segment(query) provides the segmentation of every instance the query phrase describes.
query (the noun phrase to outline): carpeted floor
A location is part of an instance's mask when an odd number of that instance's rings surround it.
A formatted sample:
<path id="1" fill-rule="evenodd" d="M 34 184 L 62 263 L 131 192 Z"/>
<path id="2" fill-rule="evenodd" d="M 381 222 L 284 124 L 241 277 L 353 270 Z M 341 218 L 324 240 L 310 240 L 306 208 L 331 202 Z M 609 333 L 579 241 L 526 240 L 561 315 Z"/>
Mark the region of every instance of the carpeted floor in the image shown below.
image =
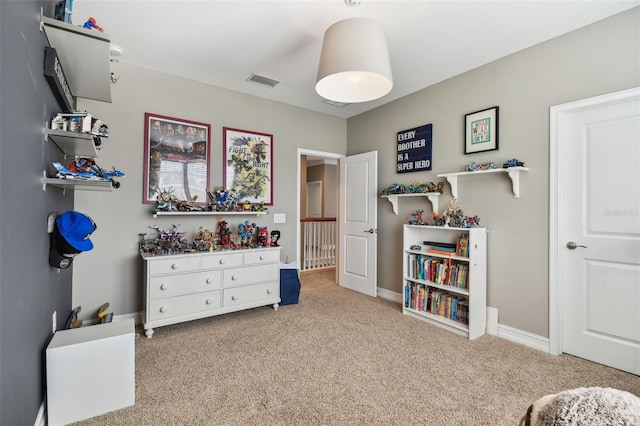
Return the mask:
<path id="1" fill-rule="evenodd" d="M 299 304 L 282 306 L 277 311 L 264 307 L 156 329 L 153 338 L 147 339 L 142 332 L 136 342 L 136 402 L 134 406 L 78 423 L 82 425 L 365 425 L 516 425 L 530 403 L 540 396 L 572 388 L 594 386 L 619 388 L 640 396 L 640 377 L 567 355 L 553 356 L 488 334 L 473 341 L 402 314 L 400 305 L 380 298 L 372 298 L 337 286 L 334 282 L 334 270 L 303 272 Z"/>

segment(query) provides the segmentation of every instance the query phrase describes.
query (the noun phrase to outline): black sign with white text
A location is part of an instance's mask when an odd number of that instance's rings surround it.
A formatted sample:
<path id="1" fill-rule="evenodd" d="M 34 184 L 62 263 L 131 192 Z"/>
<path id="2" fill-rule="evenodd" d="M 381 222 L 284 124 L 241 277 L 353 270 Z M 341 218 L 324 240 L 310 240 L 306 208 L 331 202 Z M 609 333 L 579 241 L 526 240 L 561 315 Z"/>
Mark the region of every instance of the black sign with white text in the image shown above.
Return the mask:
<path id="1" fill-rule="evenodd" d="M 397 133 L 397 173 L 406 173 L 430 170 L 432 169 L 432 124 L 428 124 L 417 128 L 405 130 Z"/>
<path id="2" fill-rule="evenodd" d="M 55 49 L 50 47 L 45 47 L 44 75 L 59 105 L 63 112 L 72 112 L 75 108 L 75 98 L 72 94 L 67 81 L 60 62 Z"/>

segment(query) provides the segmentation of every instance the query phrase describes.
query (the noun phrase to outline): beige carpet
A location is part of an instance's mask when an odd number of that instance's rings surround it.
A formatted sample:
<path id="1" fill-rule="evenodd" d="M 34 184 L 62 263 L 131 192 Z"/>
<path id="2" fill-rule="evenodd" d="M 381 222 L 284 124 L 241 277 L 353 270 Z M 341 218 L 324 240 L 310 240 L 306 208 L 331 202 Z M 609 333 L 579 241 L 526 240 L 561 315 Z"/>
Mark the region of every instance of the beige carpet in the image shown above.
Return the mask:
<path id="1" fill-rule="evenodd" d="M 79 423 L 85 425 L 430 425 L 516 425 L 530 403 L 542 395 L 577 387 L 597 386 L 618 388 L 640 395 L 640 377 L 567 355 L 557 357 L 493 336 L 484 336 L 472 341 L 421 321 L 402 315 L 400 305 L 380 298 L 371 298 L 333 284 L 333 270 L 303 273 L 299 304 L 282 306 L 278 311 L 265 307 L 156 329 L 154 337 L 148 340 L 142 332 L 136 342 L 136 405 Z"/>

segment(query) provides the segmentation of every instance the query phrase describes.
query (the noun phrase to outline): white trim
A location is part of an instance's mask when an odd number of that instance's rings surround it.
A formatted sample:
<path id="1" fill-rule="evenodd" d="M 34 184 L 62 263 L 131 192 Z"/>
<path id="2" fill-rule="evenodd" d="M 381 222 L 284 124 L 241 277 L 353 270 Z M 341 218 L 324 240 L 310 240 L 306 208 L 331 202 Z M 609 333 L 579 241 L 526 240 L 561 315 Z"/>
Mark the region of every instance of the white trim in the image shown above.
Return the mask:
<path id="1" fill-rule="evenodd" d="M 507 326 L 498 324 L 498 337 L 500 337 L 513 342 L 522 344 L 529 347 L 542 351 L 542 352 L 549 353 L 549 339 L 524 331 Z"/>
<path id="2" fill-rule="evenodd" d="M 301 207 L 300 203 L 301 183 L 301 167 L 300 169 L 301 158 L 303 155 L 307 156 L 322 157 L 328 159 L 335 159 L 336 162 L 345 156 L 344 154 L 332 153 L 302 148 L 297 148 L 297 162 L 296 166 L 297 172 L 297 180 L 296 185 L 297 189 L 296 194 L 297 199 L 296 220 L 296 235 L 295 239 L 296 243 L 296 263 L 301 266 L 301 256 L 300 249 L 301 243 L 300 239 L 301 233 L 300 213 Z"/>
<path id="3" fill-rule="evenodd" d="M 559 284 L 563 271 L 559 256 L 560 239 L 564 208 L 561 203 L 562 195 L 561 191 L 563 184 L 559 171 L 560 167 L 563 163 L 560 146 L 563 142 L 565 116 L 578 110 L 588 108 L 597 105 L 619 102 L 631 98 L 640 96 L 640 87 L 620 91 L 571 102 L 550 107 L 550 151 L 549 155 L 550 163 L 549 188 L 549 318 L 549 353 L 556 355 L 562 353 L 562 327 L 563 323 L 562 314 L 562 293 L 559 288 Z"/>
<path id="4" fill-rule="evenodd" d="M 402 296 L 400 293 L 391 291 L 383 288 L 378 287 L 377 290 L 377 296 L 384 299 L 394 302 L 402 304 L 402 300 L 403 300 Z"/>
<path id="5" fill-rule="evenodd" d="M 46 392 L 43 400 L 39 408 L 36 419 L 35 418 L 34 426 L 46 426 Z"/>
<path id="6" fill-rule="evenodd" d="M 549 354 L 549 339 L 524 331 L 509 326 L 497 324 L 498 331 L 497 336 L 501 338 L 533 348 Z M 402 304 L 402 296 L 400 293 L 381 288 L 378 288 L 378 297 Z"/>

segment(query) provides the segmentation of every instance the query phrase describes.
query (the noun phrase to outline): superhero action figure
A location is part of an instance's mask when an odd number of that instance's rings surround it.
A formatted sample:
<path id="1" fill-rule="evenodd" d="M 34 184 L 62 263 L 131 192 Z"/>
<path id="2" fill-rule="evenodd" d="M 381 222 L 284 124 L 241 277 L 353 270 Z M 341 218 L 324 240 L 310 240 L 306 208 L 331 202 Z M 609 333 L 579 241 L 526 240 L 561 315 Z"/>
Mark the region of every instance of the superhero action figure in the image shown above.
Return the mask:
<path id="1" fill-rule="evenodd" d="M 95 29 L 101 32 L 104 32 L 104 29 L 96 24 L 96 20 L 92 17 L 91 17 L 84 23 L 83 28 L 90 29 Z"/>

